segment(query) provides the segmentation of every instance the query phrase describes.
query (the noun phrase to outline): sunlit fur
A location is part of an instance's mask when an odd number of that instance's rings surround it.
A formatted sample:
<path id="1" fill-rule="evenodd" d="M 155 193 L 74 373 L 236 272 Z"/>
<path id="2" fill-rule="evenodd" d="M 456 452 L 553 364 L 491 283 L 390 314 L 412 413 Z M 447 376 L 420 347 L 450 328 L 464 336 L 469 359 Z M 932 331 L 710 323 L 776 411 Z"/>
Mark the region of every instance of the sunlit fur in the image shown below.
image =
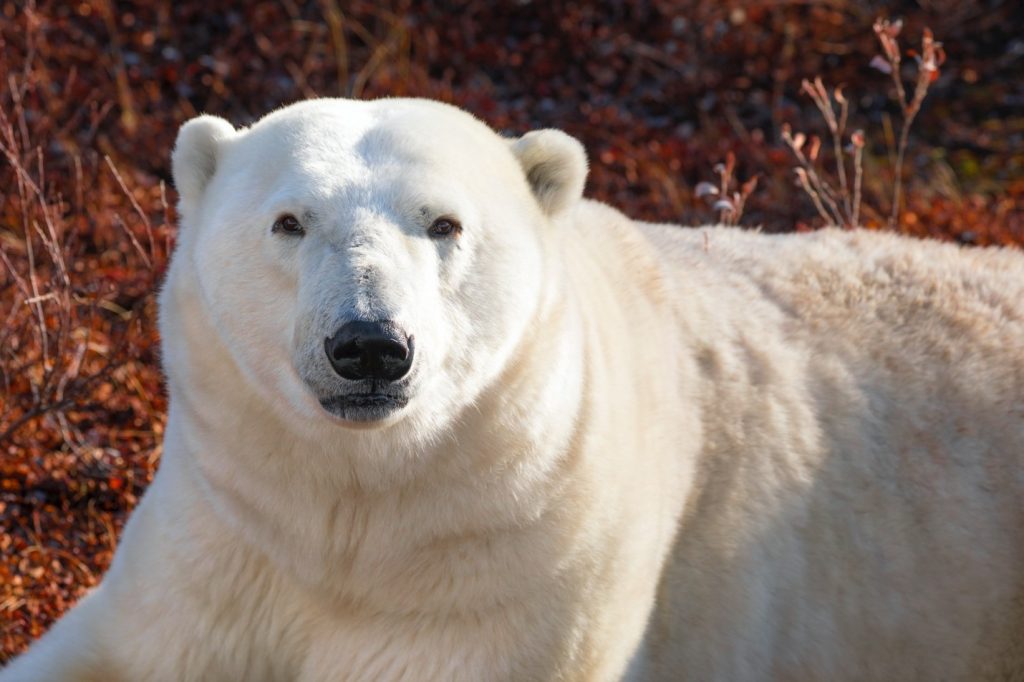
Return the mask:
<path id="1" fill-rule="evenodd" d="M 1024 259 L 1012 251 L 970 250 L 861 231 L 772 236 L 718 227 L 691 229 L 639 223 L 581 196 L 587 166 L 580 144 L 556 130 L 505 140 L 464 112 L 435 102 L 396 99 L 362 102 L 326 99 L 289 106 L 240 131 L 208 115 L 183 126 L 173 157 L 183 216 L 178 246 L 161 297 L 161 330 L 171 406 L 159 473 L 132 516 L 104 583 L 0 676 L 3 682 L 46 680 L 368 680 L 1024 680 Z M 348 422 L 323 410 L 319 400 L 351 390 L 326 362 L 323 340 L 349 319 L 392 320 L 416 340 L 415 364 L 401 387 L 410 402 L 370 422 Z M 457 217 L 462 232 L 443 239 L 428 234 L 434 218 Z M 303 236 L 271 231 L 284 212 L 302 221 Z"/>

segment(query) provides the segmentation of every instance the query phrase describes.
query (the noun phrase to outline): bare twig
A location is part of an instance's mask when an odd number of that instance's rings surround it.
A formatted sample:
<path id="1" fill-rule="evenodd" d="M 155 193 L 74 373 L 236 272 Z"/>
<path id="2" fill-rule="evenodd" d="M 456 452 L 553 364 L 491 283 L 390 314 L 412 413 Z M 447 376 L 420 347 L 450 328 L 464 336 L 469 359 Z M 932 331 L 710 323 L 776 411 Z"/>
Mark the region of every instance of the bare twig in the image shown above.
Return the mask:
<path id="1" fill-rule="evenodd" d="M 87 372 L 83 370 L 91 346 L 90 335 L 96 323 L 95 310 L 98 303 L 95 298 L 82 298 L 75 294 L 68 262 L 68 243 L 59 212 L 60 197 L 55 200 L 46 193 L 44 157 L 41 148 L 27 148 L 28 131 L 18 134 L 7 111 L 0 109 L 0 156 L 6 163 L 21 221 L 21 234 L 16 249 L 9 250 L 7 244 L 0 243 L 0 263 L 6 274 L 5 285 L 18 293 L 12 297 L 15 306 L 6 315 L 0 351 L 0 373 L 3 377 L 4 399 L 0 401 L 0 444 L 8 442 L 23 427 L 38 418 L 53 417 L 65 434 L 72 425 L 61 418 L 70 406 L 82 411 L 94 386 L 112 375 L 117 354 L 111 354 L 98 366 L 93 362 Z M 108 159 L 108 165 L 150 232 L 148 218 L 128 191 L 123 179 Z M 82 172 L 79 159 L 75 157 L 76 200 L 80 208 L 85 200 L 81 187 Z M 13 376 L 26 380 L 19 397 L 11 396 Z M 131 232 L 125 228 L 143 261 L 149 265 L 149 258 Z M 12 341 L 18 351 L 7 353 L 8 341 Z M 12 118 L 19 121 L 21 116 L 16 109 Z M 71 341 L 76 332 L 85 336 Z M 83 319 L 83 306 L 88 312 Z"/>
<path id="2" fill-rule="evenodd" d="M 890 75 L 895 86 L 898 102 L 903 118 L 897 148 L 892 206 L 889 221 L 889 227 L 895 227 L 900 217 L 902 201 L 902 187 L 904 160 L 909 140 L 909 132 L 931 85 L 938 78 L 940 66 L 945 62 L 945 53 L 941 43 L 935 40 L 930 29 L 924 28 L 920 54 L 912 53 L 917 61 L 917 74 L 913 94 L 909 99 L 902 81 L 901 67 L 901 49 L 897 39 L 902 27 L 902 22 L 898 20 L 893 22 L 883 19 L 877 19 L 873 27 L 884 53 L 873 58 L 871 65 L 881 71 Z"/>
<path id="3" fill-rule="evenodd" d="M 812 81 L 803 80 L 801 90 L 810 97 L 826 123 L 831 138 L 836 188 L 816 166 L 821 142 L 816 136 L 808 137 L 802 133 L 793 133 L 788 125 L 783 126 L 782 138 L 792 151 L 797 161 L 796 175 L 798 183 L 811 199 L 824 222 L 851 228 L 859 226 L 863 196 L 863 170 L 865 138 L 862 130 L 854 131 L 849 137 L 849 145 L 844 147 L 850 105 L 840 86 L 829 93 L 819 76 Z M 903 120 L 894 157 L 889 156 L 894 168 L 894 191 L 889 226 L 893 227 L 898 221 L 902 199 L 902 176 L 910 129 L 931 84 L 936 78 L 945 57 L 941 44 L 935 41 L 930 30 L 924 29 L 921 54 L 917 55 L 918 73 L 913 94 L 908 98 L 900 74 L 901 52 L 897 37 L 902 27 L 902 22 L 878 19 L 872 27 L 882 46 L 882 54 L 873 57 L 871 66 L 891 75 L 903 116 Z M 851 188 L 847 163 L 852 165 L 853 184 Z M 891 128 L 886 127 L 887 139 L 892 139 Z"/>
<path id="4" fill-rule="evenodd" d="M 854 150 L 854 192 L 852 206 L 853 210 L 852 217 L 852 222 L 855 226 L 859 224 L 859 218 L 862 196 L 863 162 L 863 149 L 865 145 L 865 137 L 862 130 L 857 130 L 851 136 L 851 144 Z"/>
<path id="5" fill-rule="evenodd" d="M 148 266 L 152 268 L 152 263 L 155 256 L 155 247 L 150 220 L 126 185 L 122 177 L 114 164 L 108 155 L 104 155 L 104 160 L 106 164 L 111 171 L 122 191 L 128 199 L 132 206 L 144 225 L 150 250 L 150 254 L 153 258 L 148 257 L 143 253 L 142 255 Z M 133 243 L 137 243 L 134 237 L 129 230 L 129 235 L 132 239 Z M 125 228 L 127 231 L 127 224 Z"/>
<path id="6" fill-rule="evenodd" d="M 796 173 L 799 184 L 811 198 L 816 208 L 827 224 L 852 227 L 850 217 L 853 212 L 844 214 L 839 204 L 843 200 L 832 185 L 818 172 L 815 165 L 818 159 L 821 143 L 817 136 L 812 136 L 808 139 L 803 133 L 793 134 L 789 124 L 784 124 L 782 133 L 782 137 L 793 153 L 799 164 Z M 830 117 L 835 115 L 826 99 L 825 110 L 830 112 Z M 843 158 L 837 158 L 837 164 L 842 163 Z M 808 152 L 804 152 L 804 145 L 808 145 Z M 815 90 L 815 97 L 819 94 Z"/>
<path id="7" fill-rule="evenodd" d="M 715 173 L 719 175 L 719 185 L 708 182 L 700 182 L 695 189 L 696 196 L 713 203 L 712 208 L 718 212 L 719 223 L 730 226 L 738 225 L 742 217 L 748 197 L 755 191 L 759 179 L 755 175 L 743 183 L 738 188 L 734 188 L 735 155 L 729 151 L 725 162 L 716 164 L 714 168 Z"/>

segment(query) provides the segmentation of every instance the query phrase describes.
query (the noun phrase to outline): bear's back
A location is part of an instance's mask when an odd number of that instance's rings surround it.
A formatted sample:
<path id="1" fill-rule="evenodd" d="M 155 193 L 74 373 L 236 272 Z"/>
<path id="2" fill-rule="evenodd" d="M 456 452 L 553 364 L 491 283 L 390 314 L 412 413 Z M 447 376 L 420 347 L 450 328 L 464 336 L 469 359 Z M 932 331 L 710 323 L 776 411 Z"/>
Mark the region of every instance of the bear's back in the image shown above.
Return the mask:
<path id="1" fill-rule="evenodd" d="M 663 580 L 648 643 L 655 671 L 727 672 L 722 679 L 769 677 L 888 679 L 956 679 L 998 661 L 1024 669 L 1024 651 L 1015 641 L 1024 627 L 1024 611 L 1005 605 L 1024 603 L 1017 579 L 1024 533 L 1019 501 L 1024 491 L 1024 255 L 1012 250 L 972 249 L 865 231 L 826 230 L 806 235 L 770 235 L 724 227 L 686 228 L 640 223 L 638 227 L 676 278 L 675 295 L 695 302 L 683 303 L 681 325 L 701 337 L 692 344 L 699 357 L 705 443 L 696 490 Z M 707 641 L 731 642 L 725 650 L 703 646 Z M 730 567 L 714 573 L 698 569 L 710 564 Z"/>

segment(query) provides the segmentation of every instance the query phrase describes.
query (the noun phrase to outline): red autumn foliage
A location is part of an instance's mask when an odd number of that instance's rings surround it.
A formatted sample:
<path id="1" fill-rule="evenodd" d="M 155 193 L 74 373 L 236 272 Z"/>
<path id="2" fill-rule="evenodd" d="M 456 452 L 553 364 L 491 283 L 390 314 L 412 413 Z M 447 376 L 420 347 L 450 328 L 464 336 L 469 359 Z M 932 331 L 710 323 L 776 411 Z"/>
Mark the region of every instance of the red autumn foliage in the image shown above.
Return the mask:
<path id="1" fill-rule="evenodd" d="M 154 293 L 165 269 L 175 233 L 169 154 L 178 125 L 200 111 L 221 115 L 240 125 L 281 104 L 310 96 L 430 96 L 466 107 L 502 131 L 558 126 L 585 141 L 593 164 L 587 193 L 615 204 L 637 218 L 688 223 L 713 221 L 738 208 L 744 223 L 778 232 L 819 226 L 813 201 L 793 181 L 793 155 L 782 138 L 785 124 L 808 132 L 798 145 L 815 158 L 836 154 L 819 106 L 800 93 L 802 80 L 844 84 L 854 151 L 863 155 L 863 223 L 875 229 L 887 223 L 902 114 L 889 97 L 903 69 L 919 60 L 927 76 L 928 102 L 918 107 L 903 166 L 900 232 L 977 244 L 1024 245 L 1024 45 L 1017 33 L 1024 20 L 1021 3 L 966 0 L 872 3 L 783 0 L 657 0 L 647 3 L 525 2 L 521 3 L 303 0 L 233 4 L 213 10 L 207 2 L 42 1 L 0 3 L 0 255 L 0 662 L 21 650 L 98 580 L 110 561 L 121 525 L 151 479 L 159 458 L 166 403 L 159 366 Z M 921 55 L 900 54 L 897 38 L 926 37 Z M 722 159 L 721 187 L 703 183 Z M 903 22 L 873 25 L 880 14 Z"/>

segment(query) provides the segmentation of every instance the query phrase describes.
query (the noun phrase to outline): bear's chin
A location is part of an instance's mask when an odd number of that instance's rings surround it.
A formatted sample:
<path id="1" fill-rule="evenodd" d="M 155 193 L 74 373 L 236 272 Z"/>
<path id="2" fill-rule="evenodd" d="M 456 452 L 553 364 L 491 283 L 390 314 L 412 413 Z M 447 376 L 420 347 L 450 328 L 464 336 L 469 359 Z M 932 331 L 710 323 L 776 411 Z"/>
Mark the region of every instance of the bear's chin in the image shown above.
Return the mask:
<path id="1" fill-rule="evenodd" d="M 364 393 L 360 394 L 347 394 L 320 399 L 320 403 L 324 410 L 334 417 L 349 425 L 365 428 L 380 426 L 393 421 L 407 404 L 409 400 L 407 396 L 378 393 Z"/>

